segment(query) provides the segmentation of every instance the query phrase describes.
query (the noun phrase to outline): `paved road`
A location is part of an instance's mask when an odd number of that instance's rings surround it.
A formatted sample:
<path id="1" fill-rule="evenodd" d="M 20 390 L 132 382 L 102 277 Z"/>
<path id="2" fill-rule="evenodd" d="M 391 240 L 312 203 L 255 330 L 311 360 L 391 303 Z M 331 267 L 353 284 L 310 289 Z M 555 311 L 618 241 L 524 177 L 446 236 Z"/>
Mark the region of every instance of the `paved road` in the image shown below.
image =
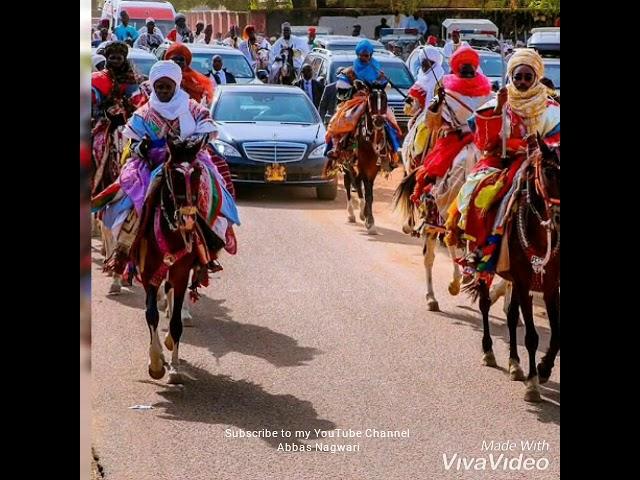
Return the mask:
<path id="1" fill-rule="evenodd" d="M 466 297 L 450 297 L 446 289 L 451 268 L 443 250 L 436 258 L 435 286 L 442 313 L 426 311 L 420 242 L 399 233 L 398 222 L 388 214 L 393 180 L 378 182 L 374 212 L 381 235 L 367 236 L 362 225 L 347 224 L 343 191 L 335 202 L 318 202 L 310 190 L 257 188 L 239 201 L 243 225 L 238 229 L 239 255 L 222 259 L 225 270 L 218 275 L 193 309 L 196 326 L 186 329 L 180 351 L 190 380 L 180 388 L 147 377 L 148 332 L 144 318 L 142 290 L 138 285 L 116 297 L 106 296 L 110 280 L 99 272 L 99 243 L 94 242 L 92 358 L 93 378 L 93 445 L 107 480 L 312 479 L 552 479 L 559 478 L 559 357 L 550 382 L 542 388 L 543 404 L 524 403 L 524 384 L 509 381 L 505 372 L 508 352 L 505 316 L 497 305 L 492 311 L 494 348 L 501 370 L 481 366 L 481 326 L 479 314 Z M 489 452 L 495 458 L 533 457 L 544 470 L 491 470 Z M 271 438 L 229 438 L 224 435 L 259 430 L 312 431 L 310 440 Z M 291 448 L 317 445 L 357 445 L 358 451 L 333 453 L 313 450 L 287 453 L 277 449 L 281 445 Z M 487 470 L 466 472 L 456 469 L 458 457 L 486 457 Z M 315 429 L 326 434 L 342 429 L 362 432 L 363 438 L 313 438 Z M 408 431 L 408 438 L 365 438 L 368 429 Z M 548 343 L 549 329 L 540 311 L 537 315 L 542 350 Z M 482 450 L 491 442 L 514 442 L 515 449 L 505 452 Z M 522 441 L 544 441 L 541 451 L 522 451 Z M 519 327 L 522 360 L 526 359 L 523 327 Z M 129 410 L 130 405 L 153 405 L 151 410 Z M 446 471 L 443 454 L 454 465 Z"/>

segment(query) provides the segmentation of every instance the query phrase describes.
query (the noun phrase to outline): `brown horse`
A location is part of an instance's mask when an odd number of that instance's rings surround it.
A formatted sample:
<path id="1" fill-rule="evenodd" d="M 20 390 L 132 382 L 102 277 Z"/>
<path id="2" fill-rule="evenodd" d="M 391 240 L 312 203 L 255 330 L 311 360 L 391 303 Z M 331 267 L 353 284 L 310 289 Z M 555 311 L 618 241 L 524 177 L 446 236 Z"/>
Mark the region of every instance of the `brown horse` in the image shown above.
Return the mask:
<path id="1" fill-rule="evenodd" d="M 560 147 L 551 149 L 538 137 L 539 150 L 532 155 L 523 169 L 507 220 L 502 255 L 507 255 L 508 267 L 499 274 L 512 282 L 512 293 L 507 316 L 510 340 L 509 374 L 512 380 L 525 380 L 517 350 L 517 334 L 518 308 L 522 310 L 525 326 L 525 343 L 529 358 L 529 372 L 526 378 L 525 401 L 540 402 L 539 383 L 544 383 L 549 379 L 560 346 Z M 534 290 L 542 291 L 549 320 L 551 332 L 550 344 L 547 352 L 536 367 L 535 359 L 539 340 L 533 320 L 532 299 L 530 293 Z M 481 280 L 474 288 L 474 294 L 480 298 L 479 303 L 483 318 L 483 361 L 486 365 L 495 367 L 496 363 L 492 348 L 488 315 L 491 301 L 487 284 Z"/>
<path id="2" fill-rule="evenodd" d="M 348 221 L 352 223 L 356 222 L 354 209 L 360 208 L 360 219 L 365 222 L 368 234 L 376 235 L 375 221 L 372 213 L 373 193 L 373 185 L 383 161 L 392 162 L 393 152 L 389 150 L 387 135 L 385 127 L 387 108 L 387 97 L 383 88 L 371 88 L 368 93 L 367 106 L 358 124 L 353 138 L 355 147 L 347 146 L 347 153 L 349 148 L 353 148 L 353 155 L 349 154 L 347 160 L 343 162 L 342 167 L 344 174 L 344 184 L 347 196 L 347 205 Z M 358 198 L 352 197 L 351 186 L 355 186 Z M 364 203 L 362 189 L 364 186 Z"/>
<path id="3" fill-rule="evenodd" d="M 173 289 L 173 301 L 169 329 L 164 344 L 172 353 L 172 359 L 169 365 L 169 383 L 182 383 L 179 371 L 179 343 L 183 328 L 181 313 L 190 274 L 193 269 L 193 281 L 190 288 L 195 289 L 198 284 L 206 281 L 207 251 L 221 249 L 221 241 L 209 228 L 205 220 L 198 212 L 200 194 L 201 176 L 205 167 L 196 159 L 196 155 L 201 151 L 206 141 L 205 137 L 183 140 L 168 137 L 169 156 L 160 173 L 152 183 L 143 208 L 141 224 L 130 253 L 138 267 L 146 296 L 146 318 L 150 333 L 149 365 L 148 370 L 150 376 L 157 380 L 165 375 L 165 360 L 158 334 L 159 313 L 157 305 L 159 284 L 167 278 L 168 289 Z"/>

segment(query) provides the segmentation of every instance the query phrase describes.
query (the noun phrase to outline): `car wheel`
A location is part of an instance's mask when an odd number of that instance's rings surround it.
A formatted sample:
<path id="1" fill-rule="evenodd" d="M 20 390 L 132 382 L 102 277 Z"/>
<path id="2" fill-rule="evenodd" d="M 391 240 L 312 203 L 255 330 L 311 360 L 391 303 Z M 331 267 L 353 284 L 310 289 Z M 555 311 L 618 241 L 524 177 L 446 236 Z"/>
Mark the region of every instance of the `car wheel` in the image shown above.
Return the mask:
<path id="1" fill-rule="evenodd" d="M 316 187 L 317 198 L 320 200 L 335 200 L 337 197 L 337 182 L 324 186 Z"/>

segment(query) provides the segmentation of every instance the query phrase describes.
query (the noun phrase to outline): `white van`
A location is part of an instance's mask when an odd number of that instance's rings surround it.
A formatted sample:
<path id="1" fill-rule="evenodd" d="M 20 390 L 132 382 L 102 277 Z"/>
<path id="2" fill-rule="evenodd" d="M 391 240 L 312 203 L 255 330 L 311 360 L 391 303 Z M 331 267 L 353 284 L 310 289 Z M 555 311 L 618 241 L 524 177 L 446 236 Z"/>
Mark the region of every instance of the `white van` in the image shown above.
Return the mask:
<path id="1" fill-rule="evenodd" d="M 451 30 L 460 30 L 460 39 L 467 42 L 472 47 L 484 47 L 492 50 L 499 51 L 500 45 L 498 39 L 499 32 L 498 28 L 494 23 L 487 19 L 462 19 L 455 18 L 443 20 L 442 27 L 441 38 L 445 41 L 449 39 Z"/>

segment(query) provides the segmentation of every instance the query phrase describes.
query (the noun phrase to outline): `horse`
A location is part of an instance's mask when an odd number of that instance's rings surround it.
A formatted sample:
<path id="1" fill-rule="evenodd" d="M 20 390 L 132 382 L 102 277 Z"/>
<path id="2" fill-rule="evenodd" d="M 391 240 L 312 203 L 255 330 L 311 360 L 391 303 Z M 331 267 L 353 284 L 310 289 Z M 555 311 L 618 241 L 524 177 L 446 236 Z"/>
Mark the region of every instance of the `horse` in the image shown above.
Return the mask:
<path id="1" fill-rule="evenodd" d="M 526 381 L 525 402 L 541 402 L 539 384 L 547 382 L 551 374 L 560 345 L 560 147 L 550 148 L 538 135 L 538 149 L 533 153 L 522 167 L 517 189 L 509 204 L 499 266 L 504 254 L 508 260 L 508 266 L 502 271 L 498 267 L 498 274 L 512 283 L 512 293 L 507 316 L 510 343 L 509 372 L 512 381 Z M 483 320 L 483 332 L 482 343 L 484 364 L 491 367 L 497 367 L 492 348 L 488 314 L 491 301 L 487 284 L 483 279 L 467 289 L 474 297 L 478 297 Z M 534 325 L 531 293 L 535 290 L 542 291 L 550 326 L 551 334 L 549 348 L 537 366 L 535 362 L 539 339 Z M 522 311 L 525 327 L 525 345 L 529 356 L 528 375 L 524 376 L 517 350 L 517 333 L 518 309 Z"/>
<path id="2" fill-rule="evenodd" d="M 293 47 L 283 47 L 280 52 L 280 59 L 276 58 L 276 60 L 271 68 L 271 76 L 270 83 L 286 85 L 292 85 L 295 81 L 297 74 L 294 64 L 294 51 Z"/>
<path id="3" fill-rule="evenodd" d="M 428 311 L 440 311 L 433 287 L 433 267 L 435 259 L 435 252 L 438 236 L 446 231 L 440 219 L 447 216 L 447 210 L 457 195 L 465 180 L 470 173 L 480 157 L 480 153 L 473 144 L 467 144 L 456 157 L 452 166 L 446 176 L 438 180 L 432 188 L 433 195 L 429 195 L 426 201 L 421 206 L 422 214 L 410 198 L 414 191 L 417 181 L 416 177 L 419 171 L 419 167 L 414 169 L 403 178 L 393 194 L 393 209 L 399 213 L 403 220 L 403 233 L 424 237 L 423 252 L 427 291 L 425 295 Z M 457 245 L 451 245 L 447 247 L 452 263 L 452 279 L 448 286 L 448 290 L 451 295 L 458 295 L 460 291 L 463 277 L 459 264 L 455 260 L 463 255 Z M 402 158 L 406 169 L 411 159 Z M 417 221 L 421 223 L 415 228 Z"/>
<path id="4" fill-rule="evenodd" d="M 164 355 L 158 335 L 159 314 L 157 305 L 159 285 L 166 277 L 168 286 L 165 291 L 173 291 L 172 298 L 168 300 L 171 315 L 169 329 L 163 344 L 172 354 L 169 370 L 169 384 L 182 383 L 182 377 L 179 370 L 179 344 L 183 329 L 181 312 L 190 275 L 193 270 L 192 283 L 189 287 L 194 295 L 197 286 L 207 284 L 207 250 L 219 250 L 225 243 L 211 232 L 204 218 L 199 212 L 201 179 L 205 166 L 195 158 L 207 142 L 205 137 L 183 140 L 168 136 L 169 157 L 163 165 L 162 170 L 151 183 L 143 209 L 141 223 L 131 250 L 131 257 L 137 265 L 146 296 L 146 308 L 145 315 L 150 334 L 148 373 L 155 380 L 162 378 L 166 372 Z"/>
<path id="5" fill-rule="evenodd" d="M 386 92 L 381 88 L 368 88 L 368 94 L 366 107 L 356 127 L 355 135 L 351 134 L 345 141 L 349 142 L 352 138 L 357 147 L 353 148 L 348 145 L 343 153 L 342 163 L 341 167 L 344 173 L 343 179 L 347 197 L 347 210 L 348 220 L 351 224 L 356 222 L 354 210 L 359 208 L 359 218 L 363 221 L 368 234 L 373 235 L 377 234 L 374 218 L 372 212 L 374 181 L 384 160 L 392 162 L 393 153 L 387 146 L 388 141 L 385 129 L 386 115 L 388 106 Z M 352 197 L 351 186 L 355 187 L 358 198 Z M 364 203 L 363 200 L 363 187 L 364 189 Z"/>
<path id="6" fill-rule="evenodd" d="M 256 50 L 255 55 L 256 62 L 254 72 L 256 75 L 259 70 L 264 70 L 269 71 L 270 67 L 269 62 L 269 57 L 270 53 L 268 48 L 261 47 Z"/>

